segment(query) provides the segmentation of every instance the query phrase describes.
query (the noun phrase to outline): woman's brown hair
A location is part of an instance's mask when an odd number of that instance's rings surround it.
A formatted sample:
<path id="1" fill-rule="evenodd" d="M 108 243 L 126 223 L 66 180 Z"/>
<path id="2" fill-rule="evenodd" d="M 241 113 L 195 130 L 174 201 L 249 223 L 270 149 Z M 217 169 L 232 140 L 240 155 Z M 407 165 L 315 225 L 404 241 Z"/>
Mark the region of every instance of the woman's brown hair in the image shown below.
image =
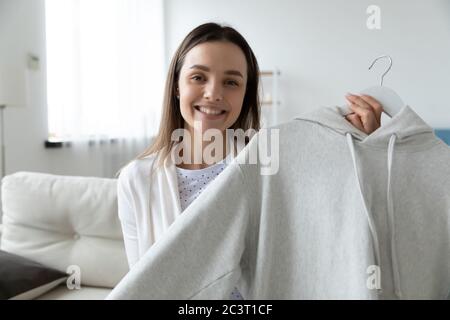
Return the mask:
<path id="1" fill-rule="evenodd" d="M 173 131 L 184 127 L 184 120 L 181 114 L 180 109 L 179 101 L 176 97 L 177 93 L 176 90 L 180 72 L 187 54 L 192 48 L 202 43 L 217 41 L 224 41 L 232 43 L 240 47 L 245 56 L 247 64 L 247 80 L 246 89 L 241 112 L 238 118 L 230 129 L 242 129 L 246 131 L 249 129 L 259 130 L 260 126 L 260 103 L 258 94 L 259 78 L 259 67 L 255 56 L 253 52 L 244 37 L 234 29 L 228 26 L 224 26 L 214 23 L 207 23 L 199 26 L 192 30 L 182 42 L 176 51 L 173 57 L 169 68 L 165 86 L 162 115 L 158 133 L 152 145 L 139 155 L 136 159 L 141 159 L 153 153 L 162 152 L 161 159 L 164 159 L 170 152 L 175 142 L 170 139 Z"/>

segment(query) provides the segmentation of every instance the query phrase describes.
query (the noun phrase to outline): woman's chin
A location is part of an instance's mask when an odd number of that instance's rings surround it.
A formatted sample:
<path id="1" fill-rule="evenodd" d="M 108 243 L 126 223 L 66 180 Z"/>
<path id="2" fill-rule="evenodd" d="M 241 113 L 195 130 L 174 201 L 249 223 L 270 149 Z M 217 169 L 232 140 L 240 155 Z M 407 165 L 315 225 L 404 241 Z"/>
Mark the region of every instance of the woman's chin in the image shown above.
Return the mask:
<path id="1" fill-rule="evenodd" d="M 226 131 L 225 117 L 222 119 L 211 120 L 209 119 L 202 119 L 196 118 L 194 123 L 194 127 L 196 131 L 200 131 L 204 133 L 209 130 L 214 129 L 222 131 Z"/>

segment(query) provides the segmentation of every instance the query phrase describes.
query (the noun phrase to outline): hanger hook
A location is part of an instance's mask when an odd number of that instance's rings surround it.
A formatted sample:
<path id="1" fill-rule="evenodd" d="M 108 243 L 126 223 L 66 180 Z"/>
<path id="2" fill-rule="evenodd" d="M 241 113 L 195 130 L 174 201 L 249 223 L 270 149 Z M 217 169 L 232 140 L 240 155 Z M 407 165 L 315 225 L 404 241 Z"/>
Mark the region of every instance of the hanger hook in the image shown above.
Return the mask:
<path id="1" fill-rule="evenodd" d="M 390 63 L 388 68 L 383 74 L 381 78 L 381 84 L 379 85 L 383 86 L 383 83 L 384 77 L 390 70 L 392 66 L 392 58 L 388 55 L 384 55 L 377 57 L 368 68 L 370 70 L 372 68 L 376 61 L 377 61 L 382 58 L 388 58 Z"/>

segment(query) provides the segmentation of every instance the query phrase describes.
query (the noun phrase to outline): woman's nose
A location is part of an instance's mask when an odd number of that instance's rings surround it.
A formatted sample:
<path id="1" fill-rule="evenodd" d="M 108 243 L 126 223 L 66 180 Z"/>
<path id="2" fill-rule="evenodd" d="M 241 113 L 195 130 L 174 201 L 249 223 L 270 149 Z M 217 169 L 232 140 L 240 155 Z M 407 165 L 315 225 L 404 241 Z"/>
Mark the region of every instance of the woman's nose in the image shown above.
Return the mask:
<path id="1" fill-rule="evenodd" d="M 204 95 L 205 98 L 210 101 L 221 101 L 223 98 L 223 93 L 221 85 L 217 83 L 213 82 L 214 83 L 207 84 L 205 88 Z"/>

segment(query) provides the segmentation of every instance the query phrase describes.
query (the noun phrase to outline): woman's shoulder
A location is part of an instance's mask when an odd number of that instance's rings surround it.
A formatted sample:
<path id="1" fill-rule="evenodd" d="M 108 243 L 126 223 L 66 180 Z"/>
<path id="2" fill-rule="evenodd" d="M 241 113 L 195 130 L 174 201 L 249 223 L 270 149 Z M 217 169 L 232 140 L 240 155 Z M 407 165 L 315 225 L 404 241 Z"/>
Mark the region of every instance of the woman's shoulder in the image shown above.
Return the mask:
<path id="1" fill-rule="evenodd" d="M 145 157 L 133 160 L 122 168 L 119 175 L 119 179 L 130 179 L 134 180 L 140 177 L 147 177 L 151 172 L 154 164 L 157 160 L 157 154 L 152 154 Z"/>

